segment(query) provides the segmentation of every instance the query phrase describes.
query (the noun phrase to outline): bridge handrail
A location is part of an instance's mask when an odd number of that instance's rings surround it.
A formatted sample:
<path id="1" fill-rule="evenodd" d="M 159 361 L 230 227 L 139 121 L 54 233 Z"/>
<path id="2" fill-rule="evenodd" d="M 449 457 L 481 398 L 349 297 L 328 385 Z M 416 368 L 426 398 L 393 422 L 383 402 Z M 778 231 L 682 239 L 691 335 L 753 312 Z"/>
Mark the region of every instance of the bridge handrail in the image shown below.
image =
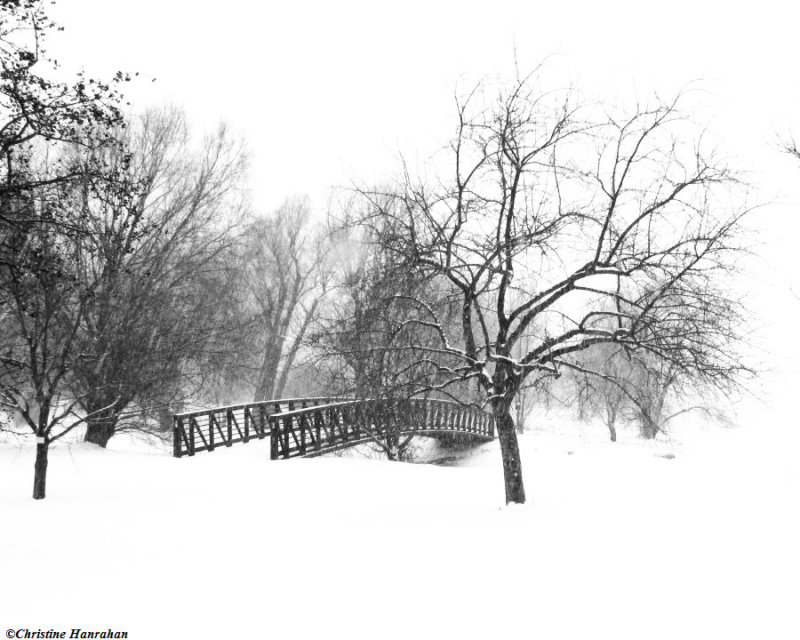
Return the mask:
<path id="1" fill-rule="evenodd" d="M 316 397 L 282 398 L 231 405 L 226 405 L 217 407 L 178 413 L 174 414 L 173 418 L 183 418 L 181 419 L 196 417 L 211 413 L 215 413 L 225 411 L 238 411 L 247 408 L 257 407 L 267 405 L 297 403 L 305 403 L 340 399 L 329 396 L 319 396 Z"/>
<path id="2" fill-rule="evenodd" d="M 270 415 L 274 416 L 289 417 L 311 411 L 323 409 L 330 407 L 345 406 L 375 401 L 384 401 L 388 402 L 392 401 L 391 399 L 373 398 L 367 398 L 353 399 L 349 398 L 340 400 L 336 402 L 296 408 L 288 411 L 277 412 Z M 398 403 L 403 402 L 422 402 L 446 404 L 476 411 L 480 411 L 488 416 L 492 416 L 492 413 L 479 408 L 471 404 L 467 404 L 452 400 L 420 397 L 400 400 L 396 400 Z"/>

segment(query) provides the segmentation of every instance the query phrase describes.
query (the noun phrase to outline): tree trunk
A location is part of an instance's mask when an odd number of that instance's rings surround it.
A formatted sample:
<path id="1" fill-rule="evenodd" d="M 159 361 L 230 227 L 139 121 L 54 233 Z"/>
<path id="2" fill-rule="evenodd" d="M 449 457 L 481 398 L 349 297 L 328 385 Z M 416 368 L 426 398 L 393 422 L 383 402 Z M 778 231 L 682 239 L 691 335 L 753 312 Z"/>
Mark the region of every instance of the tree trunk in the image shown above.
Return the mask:
<path id="1" fill-rule="evenodd" d="M 610 437 L 611 442 L 617 442 L 617 435 L 615 426 L 616 420 L 617 410 L 617 406 L 612 404 L 611 407 L 607 405 L 606 409 L 607 415 L 607 426 L 609 431 Z"/>
<path id="2" fill-rule="evenodd" d="M 173 413 L 171 405 L 163 405 L 158 407 L 157 412 L 158 426 L 158 430 L 163 433 L 169 432 L 173 426 Z"/>
<path id="3" fill-rule="evenodd" d="M 500 403 L 495 407 L 496 417 L 496 427 L 500 442 L 504 473 L 506 503 L 525 504 L 525 494 L 522 475 L 521 460 L 513 417 L 510 413 L 509 408 Z"/>
<path id="4" fill-rule="evenodd" d="M 277 370 L 279 362 L 268 352 L 264 358 L 258 377 L 253 402 L 259 402 L 269 400 L 273 398 Z"/>
<path id="5" fill-rule="evenodd" d="M 647 411 L 640 410 L 639 420 L 640 422 L 640 435 L 645 439 L 654 439 L 658 433 L 658 426 L 654 420 Z"/>
<path id="6" fill-rule="evenodd" d="M 46 477 L 48 462 L 48 451 L 49 443 L 45 442 L 37 442 L 33 491 L 33 499 L 37 500 L 45 498 L 46 481 Z"/>
<path id="7" fill-rule="evenodd" d="M 115 432 L 116 421 L 108 418 L 99 418 L 95 420 L 91 419 L 87 422 L 86 432 L 84 441 L 99 445 L 101 447 L 105 448 L 108 442 Z"/>
<path id="8" fill-rule="evenodd" d="M 84 441 L 99 445 L 104 448 L 116 432 L 116 428 L 121 412 L 128 404 L 129 400 L 122 397 L 115 398 L 101 393 L 90 397 L 81 405 L 88 417 L 86 421 L 86 429 Z"/>
<path id="9" fill-rule="evenodd" d="M 284 391 L 291 368 L 310 324 L 314 317 L 319 302 L 319 298 L 315 299 L 310 308 L 307 312 L 300 329 L 298 333 L 293 340 L 289 351 L 286 357 L 279 377 L 276 383 L 274 392 L 276 397 L 280 398 Z"/>
<path id="10" fill-rule="evenodd" d="M 518 393 L 514 405 L 514 411 L 515 425 L 517 433 L 520 434 L 524 433 L 525 421 L 525 401 L 518 391 Z"/>
<path id="11" fill-rule="evenodd" d="M 387 457 L 390 461 L 399 461 L 399 437 L 397 431 L 397 427 L 390 422 L 387 426 L 385 434 L 384 446 Z"/>

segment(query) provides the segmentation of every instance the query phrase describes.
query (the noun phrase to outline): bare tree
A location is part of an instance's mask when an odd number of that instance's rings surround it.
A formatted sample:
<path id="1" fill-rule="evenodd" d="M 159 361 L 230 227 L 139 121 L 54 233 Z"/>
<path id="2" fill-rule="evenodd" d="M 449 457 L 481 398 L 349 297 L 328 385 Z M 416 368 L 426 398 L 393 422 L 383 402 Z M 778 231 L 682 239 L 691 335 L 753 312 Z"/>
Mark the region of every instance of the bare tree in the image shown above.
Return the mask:
<path id="1" fill-rule="evenodd" d="M 256 219 L 247 230 L 243 260 L 244 279 L 252 320 L 252 341 L 248 349 L 257 356 L 254 401 L 267 400 L 281 396 L 309 328 L 316 317 L 319 306 L 328 286 L 329 274 L 326 265 L 327 248 L 322 234 L 315 230 L 315 223 L 308 199 L 294 199 L 285 201 L 272 216 Z"/>
<path id="2" fill-rule="evenodd" d="M 791 156 L 797 160 L 800 160 L 800 147 L 797 141 L 793 138 L 789 138 L 781 141 L 781 147 L 783 151 Z"/>
<path id="3" fill-rule="evenodd" d="M 63 436 L 86 418 L 74 415 L 76 399 L 65 392 L 65 379 L 76 363 L 74 346 L 81 311 L 93 295 L 94 283 L 80 280 L 81 256 L 78 247 L 87 235 L 86 211 L 78 194 L 90 191 L 124 199 L 131 195 L 127 185 L 119 182 L 115 173 L 93 163 L 78 162 L 66 150 L 74 147 L 88 153 L 114 144 L 113 130 L 124 126 L 119 85 L 130 78 L 120 72 L 110 81 L 98 81 L 79 74 L 73 81 L 51 80 L 55 62 L 47 57 L 45 46 L 48 34 L 57 27 L 37 0 L 0 3 L 0 227 L 0 319 L 4 332 L 0 339 L 0 403 L 20 417 L 37 438 L 33 498 L 44 499 L 49 443 Z"/>
<path id="4" fill-rule="evenodd" d="M 95 294 L 96 281 L 81 279 L 83 255 L 79 248 L 89 234 L 84 224 L 87 218 L 74 191 L 84 189 L 72 183 L 59 181 L 49 186 L 46 191 L 38 189 L 36 198 L 16 202 L 29 210 L 25 214 L 26 223 L 17 225 L 6 239 L 4 247 L 6 259 L 0 268 L 0 282 L 7 313 L 3 319 L 6 332 L 0 345 L 0 404 L 20 417 L 37 438 L 33 499 L 45 498 L 49 445 L 93 417 L 92 413 L 79 414 L 76 410 L 83 398 L 68 392 L 67 379 L 80 363 L 81 354 L 76 347 L 82 314 Z M 67 216 L 64 210 L 76 203 L 80 209 Z M 108 183 L 100 187 L 108 190 Z"/>
<path id="5" fill-rule="evenodd" d="M 401 414 L 407 400 L 415 395 L 420 381 L 415 379 L 417 372 L 412 365 L 424 353 L 417 347 L 424 339 L 420 331 L 409 331 L 410 325 L 403 322 L 417 311 L 402 304 L 384 304 L 392 296 L 406 296 L 413 287 L 413 279 L 404 277 L 405 273 L 384 271 L 368 260 L 346 280 L 346 300 L 338 323 L 328 323 L 323 333 L 328 354 L 338 356 L 345 367 L 339 380 L 339 394 L 364 400 L 365 413 L 362 417 L 362 429 L 371 436 L 373 446 L 390 460 L 409 460 L 413 452 L 414 429 L 409 431 Z"/>
<path id="6" fill-rule="evenodd" d="M 630 407 L 635 397 L 629 389 L 633 382 L 632 364 L 628 353 L 616 344 L 596 346 L 591 354 L 585 354 L 593 360 L 587 367 L 586 357 L 582 362 L 584 370 L 571 370 L 567 379 L 574 390 L 574 400 L 580 420 L 588 420 L 595 417 L 602 419 L 608 429 L 610 440 L 615 443 L 617 439 L 616 425 L 624 416 L 626 408 Z"/>
<path id="7" fill-rule="evenodd" d="M 197 389 L 192 380 L 196 362 L 205 358 L 209 349 L 218 348 L 229 318 L 225 310 L 223 291 L 211 291 L 219 280 L 225 280 L 223 256 L 233 249 L 237 224 L 241 216 L 241 181 L 244 159 L 239 145 L 223 127 L 194 146 L 184 115 L 176 109 L 150 110 L 131 127 L 123 153 L 111 152 L 103 160 L 136 186 L 138 197 L 130 202 L 102 193 L 100 198 L 87 199 L 91 232 L 84 241 L 81 280 L 96 283 L 93 297 L 83 306 L 77 336 L 81 359 L 68 380 L 88 418 L 85 439 L 104 447 L 119 428 L 153 429 L 140 410 L 166 408 Z"/>
<path id="8" fill-rule="evenodd" d="M 612 442 L 617 440 L 616 426 L 621 422 L 634 423 L 638 428 L 640 436 L 646 439 L 652 439 L 666 432 L 672 421 L 689 412 L 699 412 L 718 422 L 728 422 L 725 411 L 718 407 L 717 388 L 708 384 L 690 370 L 676 366 L 674 362 L 655 358 L 646 351 L 631 351 L 619 345 L 609 345 L 610 349 L 590 354 L 596 360 L 589 366 L 584 362 L 580 370 L 572 370 L 570 380 L 576 391 L 576 402 L 582 419 L 598 417 L 604 421 Z"/>
<path id="9" fill-rule="evenodd" d="M 411 460 L 415 453 L 416 431 L 424 425 L 414 423 L 415 417 L 409 414 L 410 399 L 422 397 L 443 397 L 469 405 L 475 394 L 453 383 L 444 391 L 432 392 L 430 373 L 417 366 L 439 342 L 438 332 L 425 325 L 426 312 L 419 307 L 421 299 L 450 325 L 457 316 L 457 305 L 442 283 L 433 282 L 416 272 L 395 265 L 392 254 L 385 252 L 381 241 L 357 242 L 348 234 L 349 222 L 345 220 L 336 233 L 335 245 L 343 247 L 339 261 L 338 284 L 326 314 L 316 326 L 312 339 L 318 354 L 334 375 L 329 377 L 328 394 L 364 399 L 361 429 L 371 437 L 373 447 L 391 460 Z M 388 225 L 377 231 L 387 239 L 395 233 Z"/>
<path id="10" fill-rule="evenodd" d="M 432 390 L 471 379 L 482 390 L 495 415 L 502 454 L 507 502 L 525 502 L 520 455 L 514 426 L 513 403 L 520 388 L 532 378 L 557 376 L 565 369 L 592 373 L 578 355 L 610 342 L 649 353 L 716 385 L 731 384 L 745 368 L 731 346 L 737 340 L 737 304 L 724 288 L 739 248 L 740 221 L 747 210 L 730 202 L 736 176 L 704 146 L 702 132 L 681 114 L 675 101 L 637 108 L 630 116 L 576 107 L 570 92 L 543 92 L 530 76 L 501 87 L 495 94 L 487 82 L 457 101 L 457 131 L 439 166 L 439 180 L 414 179 L 406 169 L 394 188 L 363 190 L 362 226 L 373 228 L 391 222 L 392 237 L 374 235 L 397 264 L 432 280 L 444 280 L 460 300 L 459 339 L 451 340 L 438 313 L 421 299 L 415 301 L 421 317 L 408 321 L 435 331 L 440 341 L 417 364 L 437 380 Z M 523 337 L 529 341 L 523 354 L 516 350 Z"/>
<path id="11" fill-rule="evenodd" d="M 131 77 L 120 72 L 111 81 L 102 81 L 79 74 L 74 80 L 61 82 L 52 79 L 52 71 L 58 64 L 47 55 L 46 46 L 49 34 L 60 27 L 47 15 L 44 4 L 36 0 L 20 0 L 0 3 L 0 170 L 0 241 L 12 226 L 37 218 L 25 218 L 28 208 L 16 206 L 19 198 L 30 198 L 37 190 L 73 181 L 83 174 L 84 167 L 77 166 L 62 152 L 65 147 L 97 148 L 114 140 L 110 133 L 116 127 L 125 126 L 120 106 L 122 95 L 119 87 Z M 42 170 L 42 157 L 49 157 L 46 170 Z"/>

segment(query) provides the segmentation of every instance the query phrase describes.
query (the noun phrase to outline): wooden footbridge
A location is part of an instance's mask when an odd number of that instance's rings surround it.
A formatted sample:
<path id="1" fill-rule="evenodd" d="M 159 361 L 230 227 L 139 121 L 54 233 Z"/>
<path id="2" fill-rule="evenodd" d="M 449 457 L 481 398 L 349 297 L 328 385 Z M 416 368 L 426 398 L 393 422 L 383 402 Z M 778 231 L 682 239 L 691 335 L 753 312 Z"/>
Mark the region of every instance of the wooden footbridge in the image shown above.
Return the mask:
<path id="1" fill-rule="evenodd" d="M 174 457 L 191 456 L 198 452 L 269 438 L 271 459 L 320 455 L 366 442 L 412 434 L 441 438 L 457 438 L 478 443 L 492 440 L 494 436 L 494 420 L 491 414 L 474 407 L 439 399 L 383 400 L 363 400 L 324 398 L 295 398 L 252 403 L 178 414 L 173 417 L 173 453 Z"/>

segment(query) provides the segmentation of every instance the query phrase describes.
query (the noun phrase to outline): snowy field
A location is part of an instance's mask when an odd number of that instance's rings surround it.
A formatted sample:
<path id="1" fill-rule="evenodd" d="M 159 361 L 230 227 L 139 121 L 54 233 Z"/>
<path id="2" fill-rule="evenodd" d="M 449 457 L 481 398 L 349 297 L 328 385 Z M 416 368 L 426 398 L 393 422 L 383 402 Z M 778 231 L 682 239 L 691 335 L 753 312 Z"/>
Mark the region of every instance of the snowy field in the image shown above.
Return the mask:
<path id="1" fill-rule="evenodd" d="M 490 443 L 456 466 L 413 465 L 373 460 L 334 458 L 270 462 L 265 442 L 174 460 L 166 450 L 113 439 L 109 451 L 78 443 L 51 451 L 47 500 L 30 500 L 34 453 L 27 444 L 0 444 L 0 513 L 3 521 L 0 566 L 0 627 L 123 629 L 134 639 L 187 638 L 786 638 L 800 638 L 800 527 L 798 523 L 798 436 L 786 425 L 752 423 L 743 428 L 694 427 L 658 443 L 645 443 L 623 431 L 618 444 L 607 443 L 601 426 L 573 425 L 550 416 L 521 438 L 528 505 L 504 508 L 498 445 Z"/>

